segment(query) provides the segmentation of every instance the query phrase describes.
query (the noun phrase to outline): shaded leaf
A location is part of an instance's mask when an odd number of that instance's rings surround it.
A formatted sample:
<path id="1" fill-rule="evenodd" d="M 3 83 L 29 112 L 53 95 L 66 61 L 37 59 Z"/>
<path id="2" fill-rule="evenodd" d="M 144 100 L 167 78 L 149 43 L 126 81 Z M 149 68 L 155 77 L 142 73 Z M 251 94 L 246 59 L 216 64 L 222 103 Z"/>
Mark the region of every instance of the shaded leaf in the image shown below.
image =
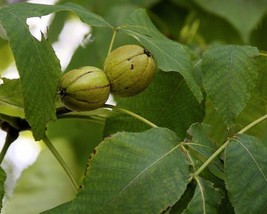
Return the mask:
<path id="1" fill-rule="evenodd" d="M 213 105 L 210 99 L 207 98 L 206 101 L 205 110 L 206 108 L 204 123 L 209 124 L 211 128 L 210 131 L 212 139 L 216 142 L 217 145 L 222 145 L 224 142 L 227 136 L 227 127 L 224 122 L 224 121 L 219 113 L 215 110 Z"/>
<path id="2" fill-rule="evenodd" d="M 226 0 L 220 1 L 198 0 L 193 0 L 200 6 L 206 10 L 212 13 L 222 17 L 227 20 L 239 31 L 245 42 L 248 42 L 249 38 L 251 32 L 254 28 L 260 21 L 263 16 L 267 10 L 267 2 L 264 0 L 255 1 L 247 0 L 243 0 L 242 3 L 239 1 Z"/>
<path id="3" fill-rule="evenodd" d="M 186 214 L 190 214 L 190 213 L 194 214 L 199 213 L 205 214 L 212 213 L 216 213 L 218 212 L 218 208 L 222 198 L 222 191 L 219 189 L 214 187 L 214 184 L 209 181 L 205 180 L 200 177 L 197 177 L 196 180 L 197 185 L 195 191 L 194 195 L 188 206 L 184 211 L 183 213 Z"/>
<path id="4" fill-rule="evenodd" d="M 236 117 L 245 107 L 255 86 L 258 75 L 258 67 L 253 57 L 257 56 L 259 53 L 257 48 L 246 46 L 226 45 L 221 46 L 214 46 L 210 48 L 204 53 L 202 65 L 203 79 L 203 84 L 208 96 L 213 103 L 215 108 L 222 116 L 227 125 L 233 125 L 233 122 Z"/>
<path id="5" fill-rule="evenodd" d="M 266 205 L 267 197 L 267 148 L 256 138 L 251 136 L 245 135 L 238 135 L 233 139 L 231 140 L 228 146 L 225 151 L 225 181 L 226 187 L 228 191 L 230 200 L 234 208 L 236 213 L 267 213 L 267 203 Z"/>
<path id="6" fill-rule="evenodd" d="M 211 142 L 209 138 L 210 126 L 206 124 L 195 123 L 189 128 L 188 132 L 192 137 L 191 141 L 186 144 L 190 153 L 203 163 L 217 150 L 217 146 L 213 143 Z M 218 177 L 222 179 L 224 178 L 223 167 L 223 165 L 218 158 L 214 158 L 212 162 L 210 163 L 208 167 L 211 172 Z"/>
<path id="7" fill-rule="evenodd" d="M 172 214 L 181 214 L 183 210 L 185 210 L 188 205 L 193 197 L 194 195 L 195 190 L 196 186 L 196 181 L 195 183 L 194 180 L 192 182 L 188 183 L 187 187 L 185 191 L 177 203 L 168 210 L 169 211 L 165 213 L 167 214 L 169 213 Z"/>
<path id="8" fill-rule="evenodd" d="M 177 133 L 181 138 L 185 137 L 187 130 L 192 123 L 202 121 L 204 116 L 204 105 L 199 103 L 195 98 L 182 77 L 175 72 L 167 72 L 158 71 L 153 81 L 147 90 L 136 96 L 127 98 L 116 99 L 117 103 L 117 106 L 125 108 L 134 112 L 142 116 L 156 124 L 156 125 L 169 128 Z M 148 126 L 137 120 L 124 115 L 113 117 L 107 120 L 105 128 L 105 134 L 108 135 L 115 132 L 124 130 L 129 131 L 141 131 L 146 130 Z"/>
<path id="9" fill-rule="evenodd" d="M 255 119 L 260 117 L 263 115 L 267 114 L 267 86 L 266 88 L 267 82 L 267 61 L 266 57 L 263 56 L 255 58 L 257 62 L 260 67 L 259 75 L 256 87 L 254 91 L 253 92 L 252 97 L 247 104 L 246 108 L 244 110 L 237 118 L 236 123 L 241 127 L 243 127 L 255 120 Z M 257 136 L 257 138 L 262 139 L 267 129 L 267 121 L 265 121 L 252 128 L 246 133 L 248 134 Z"/>
<path id="10" fill-rule="evenodd" d="M 159 32 L 155 27 L 149 18 L 144 9 L 138 9 L 131 14 L 126 21 L 124 25 L 121 26 L 121 30 L 127 34 L 137 39 L 144 47 L 150 51 L 155 59 L 158 68 L 164 71 L 176 71 L 180 73 L 184 78 L 189 87 L 199 102 L 203 99 L 202 93 L 193 76 L 193 70 L 191 61 L 190 56 L 186 49 L 180 44 L 169 39 Z"/>
<path id="11" fill-rule="evenodd" d="M 253 30 L 252 35 L 251 33 L 250 43 L 253 47 L 254 46 L 258 47 L 259 50 L 266 50 L 267 44 L 267 40 L 266 42 L 265 36 L 267 33 L 267 14 L 266 12 L 263 18 L 259 24 Z"/>
<path id="12" fill-rule="evenodd" d="M 122 213 L 126 211 L 129 213 L 137 213 L 141 211 L 145 213 L 160 213 L 165 207 L 173 205 L 180 197 L 186 188 L 189 172 L 185 157 L 179 150 L 179 139 L 176 134 L 169 130 L 164 128 L 154 128 L 141 133 L 118 133 L 106 139 L 97 147 L 88 164 L 88 169 L 83 184 L 83 189 L 78 193 L 77 198 L 73 201 L 70 212 L 81 213 L 88 213 L 88 209 L 92 213 Z"/>
<path id="13" fill-rule="evenodd" d="M 176 40 L 179 36 L 180 31 L 184 25 L 184 21 L 187 15 L 187 10 L 184 8 L 179 7 L 170 1 L 161 1 L 150 9 L 149 13 L 151 20 L 155 25 L 163 34 L 169 38 Z M 153 14 L 150 13 L 153 12 Z"/>

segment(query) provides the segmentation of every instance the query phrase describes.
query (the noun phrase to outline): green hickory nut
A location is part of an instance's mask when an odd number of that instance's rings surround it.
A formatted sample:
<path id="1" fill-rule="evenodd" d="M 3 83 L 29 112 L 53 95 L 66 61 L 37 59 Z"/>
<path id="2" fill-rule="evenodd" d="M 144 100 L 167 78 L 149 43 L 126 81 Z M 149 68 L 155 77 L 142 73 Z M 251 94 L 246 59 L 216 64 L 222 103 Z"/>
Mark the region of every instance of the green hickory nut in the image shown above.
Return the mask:
<path id="1" fill-rule="evenodd" d="M 75 69 L 68 72 L 63 75 L 60 81 L 60 89 L 59 93 L 60 93 L 61 100 L 66 107 L 71 110 L 78 111 L 87 111 L 96 109 L 103 106 L 107 100 L 109 96 L 110 90 L 110 85 L 106 75 L 103 71 L 98 68 L 90 66 L 86 66 L 79 68 Z"/>
<path id="2" fill-rule="evenodd" d="M 146 89 L 151 82 L 154 76 L 155 70 L 155 64 L 151 54 L 143 48 L 137 45 L 124 45 L 112 51 L 107 57 L 104 63 L 104 71 L 108 78 L 110 83 L 111 91 L 114 95 L 123 96 L 121 97 L 133 96 L 141 92 Z"/>

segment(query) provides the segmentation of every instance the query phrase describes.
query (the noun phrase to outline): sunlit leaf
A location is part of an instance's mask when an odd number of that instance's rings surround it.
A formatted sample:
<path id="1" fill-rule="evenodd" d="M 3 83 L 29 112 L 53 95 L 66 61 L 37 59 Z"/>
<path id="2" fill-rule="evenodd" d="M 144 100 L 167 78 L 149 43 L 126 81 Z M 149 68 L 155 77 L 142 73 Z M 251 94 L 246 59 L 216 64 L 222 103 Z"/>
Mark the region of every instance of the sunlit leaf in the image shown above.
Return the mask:
<path id="1" fill-rule="evenodd" d="M 74 213 L 88 213 L 88 209 L 92 213 L 122 213 L 127 210 L 127 213 L 137 213 L 141 211 L 144 213 L 159 213 L 168 206 L 172 205 L 180 198 L 186 187 L 189 174 L 188 167 L 184 156 L 179 149 L 179 138 L 170 130 L 163 128 L 156 128 L 140 133 L 118 133 L 104 140 L 96 149 L 89 162 L 87 172 L 83 184 L 83 189 L 78 193 L 77 197 L 72 203 L 70 211 Z"/>

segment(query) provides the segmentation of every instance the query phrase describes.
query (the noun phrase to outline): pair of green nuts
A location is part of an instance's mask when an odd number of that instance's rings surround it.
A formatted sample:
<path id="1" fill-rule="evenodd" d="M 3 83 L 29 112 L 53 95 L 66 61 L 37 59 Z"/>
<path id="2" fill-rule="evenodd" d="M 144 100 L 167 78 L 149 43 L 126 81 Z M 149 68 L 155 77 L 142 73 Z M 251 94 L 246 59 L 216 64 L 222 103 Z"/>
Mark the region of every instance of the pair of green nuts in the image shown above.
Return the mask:
<path id="1" fill-rule="evenodd" d="M 155 71 L 155 63 L 150 53 L 143 48 L 137 45 L 124 45 L 112 51 L 107 57 L 104 63 L 104 71 L 98 68 L 90 66 L 81 67 L 70 71 L 63 75 L 60 81 L 59 90 L 61 100 L 68 109 L 76 111 L 87 111 L 96 109 L 103 106 L 109 97 L 110 92 L 115 95 L 124 97 L 133 96 L 143 91 L 149 85 L 153 78 Z"/>

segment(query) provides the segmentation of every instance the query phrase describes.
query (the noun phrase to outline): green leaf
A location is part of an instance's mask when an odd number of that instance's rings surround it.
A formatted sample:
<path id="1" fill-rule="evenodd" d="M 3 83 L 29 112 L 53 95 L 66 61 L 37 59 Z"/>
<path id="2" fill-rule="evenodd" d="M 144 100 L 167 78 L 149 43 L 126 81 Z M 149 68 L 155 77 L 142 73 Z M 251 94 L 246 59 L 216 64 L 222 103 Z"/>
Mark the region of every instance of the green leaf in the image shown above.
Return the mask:
<path id="1" fill-rule="evenodd" d="M 189 53 L 187 51 L 182 45 L 169 39 L 159 32 L 152 23 L 144 9 L 138 9 L 129 16 L 124 25 L 120 26 L 122 31 L 138 40 L 144 47 L 150 51 L 155 59 L 158 68 L 164 71 L 174 71 L 178 72 L 183 76 L 187 83 L 189 87 L 199 102 L 203 99 L 202 93 L 193 76 L 193 71 L 192 64 Z"/>
<path id="2" fill-rule="evenodd" d="M 55 98 L 57 91 L 58 82 L 61 74 L 59 62 L 50 43 L 43 38 L 40 42 L 32 36 L 29 31 L 26 22 L 26 18 L 36 16 L 46 15 L 50 13 L 65 10 L 70 10 L 76 13 L 80 16 L 81 20 L 93 26 L 106 27 L 112 27 L 102 17 L 95 14 L 78 5 L 70 3 L 61 6 L 55 5 L 30 4 L 25 3 L 21 4 L 13 4 L 0 9 L 0 22 L 5 30 L 9 39 L 10 44 L 16 63 L 21 79 L 21 86 L 24 99 L 25 113 L 27 119 L 32 128 L 33 134 L 36 140 L 40 140 L 44 135 L 46 123 L 55 119 Z"/>
<path id="3" fill-rule="evenodd" d="M 252 96 L 243 112 L 237 117 L 237 124 L 241 127 L 243 127 L 255 120 L 256 118 L 260 118 L 263 115 L 267 114 L 267 86 L 266 88 L 267 82 L 267 58 L 263 56 L 261 56 L 256 58 L 257 61 L 260 67 L 260 70 L 258 79 L 256 87 L 252 95 Z M 246 133 L 248 134 L 257 136 L 257 138 L 261 139 L 263 138 L 266 131 L 267 123 L 267 121 L 265 121 L 252 128 L 247 132 Z"/>
<path id="4" fill-rule="evenodd" d="M 82 190 L 78 193 L 76 198 L 73 202 L 70 211 L 73 213 L 87 213 L 90 209 L 90 213 L 124 213 L 127 209 L 127 213 L 159 213 L 167 207 L 172 205 L 178 200 L 185 190 L 189 176 L 189 172 L 186 159 L 179 149 L 179 139 L 174 132 L 164 128 L 154 128 L 141 133 L 128 133 L 124 132 L 115 134 L 111 137 L 107 138 L 99 145 L 89 161 L 86 175 L 84 179 Z"/>
<path id="5" fill-rule="evenodd" d="M 76 0 L 72 1 L 89 9 L 100 15 L 104 16 L 110 12 L 113 8 L 114 7 L 121 6 L 125 5 L 125 6 L 144 7 L 150 7 L 160 1 L 160 0 L 116 0 L 108 0 L 110 1 L 102 0 L 92 0 L 88 1 L 80 0 Z M 67 0 L 60 0 L 59 3 L 60 4 L 67 2 L 69 1 Z"/>
<path id="6" fill-rule="evenodd" d="M 215 46 L 211 47 L 204 53 L 202 65 L 203 79 L 203 84 L 208 96 L 213 103 L 215 108 L 221 115 L 227 125 L 233 125 L 235 118 L 245 107 L 255 86 L 258 75 L 258 67 L 254 59 L 259 53 L 257 48 L 246 46 L 226 45 L 221 46 Z"/>
<path id="7" fill-rule="evenodd" d="M 73 152 L 76 158 L 75 158 L 80 167 L 79 168 L 81 175 L 83 174 L 88 158 L 93 151 L 96 146 L 101 142 L 104 124 L 104 120 L 100 123 L 96 123 L 95 121 L 91 121 L 88 119 L 75 118 L 71 118 L 76 116 L 72 114 L 70 118 L 65 119 L 59 119 L 52 123 L 49 123 L 47 131 L 49 139 L 53 140 L 59 138 L 64 139 L 70 143 Z"/>
<path id="8" fill-rule="evenodd" d="M 188 133 L 188 134 L 192 136 L 191 142 L 188 142 L 186 145 L 191 154 L 194 156 L 203 163 L 217 150 L 217 146 L 215 144 L 211 142 L 209 138 L 210 126 L 206 124 L 195 123 L 189 128 Z M 208 167 L 211 172 L 218 177 L 222 179 L 224 178 L 223 168 L 222 164 L 218 158 L 215 158 L 209 165 Z"/>
<path id="9" fill-rule="evenodd" d="M 23 171 L 21 176 L 17 182 L 15 189 L 13 193 L 12 197 L 8 198 L 7 199 L 3 209 L 4 210 L 3 214 L 15 213 L 26 214 L 35 214 L 52 208 L 64 202 L 72 200 L 75 196 L 75 192 L 68 178 L 63 170 L 55 158 L 48 149 L 46 149 L 41 151 L 35 163 Z M 55 142 L 55 146 L 62 156 L 66 161 L 72 172 L 76 175 L 76 171 L 75 158 L 73 154 L 73 149 L 66 141 L 58 140 Z"/>
<path id="10" fill-rule="evenodd" d="M 228 146 L 225 151 L 225 182 L 229 197 L 232 204 L 237 214 L 250 213 L 267 213 L 267 203 L 266 205 L 267 197 L 267 148 L 256 138 L 251 136 L 245 135 L 238 135 L 233 139 L 231 140 Z"/>
<path id="11" fill-rule="evenodd" d="M 116 99 L 117 103 L 117 106 L 125 108 L 138 114 L 144 117 L 159 126 L 166 127 L 176 132 L 181 138 L 185 137 L 187 130 L 190 126 L 193 123 L 202 121 L 204 116 L 204 105 L 199 103 L 194 96 L 182 77 L 176 72 L 167 72 L 157 71 L 154 79 L 149 88 L 137 96 L 126 98 Z M 148 126 L 137 120 L 124 115 L 120 116 L 116 116 L 107 120 L 105 130 L 106 135 L 124 130 L 127 131 L 141 131 L 146 130 Z"/>
<path id="12" fill-rule="evenodd" d="M 214 187 L 214 184 L 209 181 L 205 180 L 200 177 L 197 177 L 196 180 L 197 184 L 194 195 L 188 206 L 184 211 L 183 213 L 186 214 L 193 214 L 200 213 L 204 214 L 213 213 L 218 213 L 218 207 L 222 198 L 222 191 L 219 189 Z"/>
<path id="13" fill-rule="evenodd" d="M 224 142 L 227 136 L 227 127 L 224 122 L 224 121 L 219 113 L 215 110 L 213 105 L 210 99 L 208 98 L 207 97 L 205 107 L 206 111 L 205 118 L 203 122 L 210 125 L 211 129 L 210 130 L 212 140 L 213 138 L 217 145 L 222 145 Z"/>
<path id="14" fill-rule="evenodd" d="M 60 205 L 56 207 L 46 211 L 45 211 L 40 214 L 57 214 L 68 213 L 68 209 L 70 208 L 72 201 L 68 202 L 67 202 Z"/>
<path id="15" fill-rule="evenodd" d="M 12 4 L 8 6 L 4 7 L 0 9 L 0 13 L 7 13 L 11 15 L 15 16 L 15 14 L 20 18 L 38 17 L 50 14 L 50 13 L 64 11 L 71 11 L 78 15 L 82 21 L 92 26 L 103 27 L 112 27 L 109 23 L 105 21 L 102 17 L 96 14 L 77 4 L 71 3 L 69 2 L 62 5 L 54 5 L 34 4 L 28 3 Z"/>
<path id="16" fill-rule="evenodd" d="M 50 120 L 55 119 L 55 113 L 54 96 L 55 98 L 57 84 L 60 76 L 60 70 L 59 63 L 50 44 L 44 39 L 40 42 L 33 37 L 31 35 L 25 22 L 14 11 L 10 11 L 6 8 L 1 10 L 0 11 L 0 22 L 6 31 L 7 35 L 9 38 L 11 48 L 15 58 L 17 67 L 19 71 L 21 79 L 21 86 L 24 99 L 25 110 L 25 114 L 32 128 L 33 134 L 37 140 L 41 139 L 44 133 L 46 123 Z"/>
<path id="17" fill-rule="evenodd" d="M 14 60 L 13 57 L 10 47 L 8 43 L 8 41 L 4 40 L 0 37 L 0 59 L 3 59 L 0 62 L 0 75 L 11 63 Z M 0 36 L 1 34 L 1 28 L 0 30 Z"/>
<path id="18" fill-rule="evenodd" d="M 106 57 L 108 53 L 108 50 L 112 36 L 112 31 L 107 28 L 96 28 L 91 31 L 91 37 L 86 46 L 80 46 L 75 52 L 67 69 L 68 70 L 79 67 L 85 65 L 93 65 L 97 67 L 102 68 Z M 109 22 L 118 24 L 125 20 L 125 17 L 135 9 L 133 6 L 125 5 L 127 6 L 111 6 L 110 11 L 105 18 Z M 113 48 L 126 44 L 132 44 L 137 41 L 125 34 L 117 33 Z"/>
<path id="19" fill-rule="evenodd" d="M 5 185 L 6 175 L 3 169 L 2 168 L 1 166 L 0 168 L 0 213 L 1 211 L 3 203 L 2 205 L 2 203 L 5 192 Z"/>
<path id="20" fill-rule="evenodd" d="M 208 137 L 209 132 L 210 130 L 210 126 L 207 124 L 194 123 L 190 128 L 189 127 L 188 134 L 192 136 L 191 142 L 193 143 L 188 145 L 188 146 L 197 150 L 205 156 L 209 157 L 216 149 L 217 148 L 216 145 L 211 142 L 210 141 Z M 198 148 L 199 147 L 201 148 Z"/>
<path id="21" fill-rule="evenodd" d="M 198 0 L 193 0 L 200 6 L 206 10 L 210 12 L 226 19 L 239 31 L 245 42 L 248 42 L 249 38 L 251 32 L 260 21 L 266 11 L 267 3 L 265 0 L 254 1 L 248 0 L 242 0 L 242 4 L 238 1 L 226 0 L 220 1 Z"/>
<path id="22" fill-rule="evenodd" d="M 14 79 L 10 80 L 10 79 L 3 78 L 3 84 L 0 85 L 0 106 L 10 106 L 14 108 L 18 108 L 22 109 L 24 106 L 23 102 L 23 98 L 20 87 L 20 80 L 18 79 Z"/>

